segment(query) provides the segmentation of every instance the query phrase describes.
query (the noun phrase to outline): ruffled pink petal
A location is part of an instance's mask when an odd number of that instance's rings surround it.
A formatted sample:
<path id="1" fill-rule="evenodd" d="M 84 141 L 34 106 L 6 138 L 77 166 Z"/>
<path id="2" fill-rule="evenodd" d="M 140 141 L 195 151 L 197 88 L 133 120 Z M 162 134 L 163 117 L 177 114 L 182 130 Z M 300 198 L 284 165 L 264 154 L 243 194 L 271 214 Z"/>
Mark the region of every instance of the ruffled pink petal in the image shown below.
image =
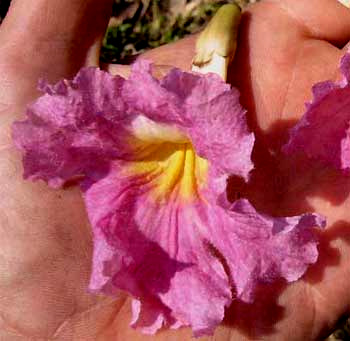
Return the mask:
<path id="1" fill-rule="evenodd" d="M 145 300 L 141 301 L 133 298 L 132 303 L 132 318 L 130 324 L 132 327 L 140 330 L 146 334 L 154 334 L 164 325 L 170 325 L 172 320 L 166 308 L 158 301 L 154 300 L 149 302 Z"/>
<path id="2" fill-rule="evenodd" d="M 186 121 L 190 122 L 188 132 L 198 154 L 212 162 L 220 173 L 236 174 L 248 179 L 248 174 L 252 170 L 253 166 L 251 159 L 251 154 L 255 139 L 253 133 L 249 132 L 246 121 L 246 112 L 241 106 L 239 102 L 239 94 L 238 90 L 225 83 L 216 74 L 209 74 L 204 77 L 200 74 L 183 72 L 178 69 L 173 69 L 161 82 L 162 86 L 182 100 L 184 107 L 184 114 L 186 117 Z"/>
<path id="3" fill-rule="evenodd" d="M 171 329 L 178 329 L 187 325 L 184 323 L 171 317 L 170 310 L 165 307 L 160 301 L 149 301 L 143 300 L 143 302 L 137 299 L 133 299 L 131 304 L 132 312 L 132 318 L 130 324 L 130 326 L 141 331 L 146 334 L 154 334 L 160 329 L 164 326 L 166 326 Z"/>
<path id="4" fill-rule="evenodd" d="M 128 80 L 113 76 L 97 69 L 82 69 L 72 82 L 62 81 L 52 87 L 42 82 L 39 88 L 47 93 L 31 105 L 27 111 L 28 120 L 14 124 L 13 133 L 15 143 L 24 153 L 24 177 L 33 180 L 41 179 L 56 187 L 62 185 L 65 181 L 88 174 L 98 178 L 108 171 L 108 162 L 112 159 L 125 158 L 129 156 L 131 146 L 126 143 L 132 133 L 130 129 L 132 120 L 143 115 L 156 122 L 170 124 L 187 136 L 193 143 L 199 154 L 217 165 L 217 169 L 221 169 L 221 173 L 230 173 L 247 177 L 249 172 L 253 167 L 251 160 L 251 152 L 254 142 L 254 135 L 248 131 L 244 111 L 240 105 L 238 91 L 231 88 L 218 77 L 214 75 L 203 75 L 173 70 L 162 82 L 152 77 L 150 62 L 140 60 L 134 64 L 132 74 Z M 182 85 L 182 90 L 174 90 Z M 185 93 L 191 94 L 185 97 Z"/>
<path id="5" fill-rule="evenodd" d="M 167 204 L 156 203 L 149 198 L 151 187 L 146 176 L 126 178 L 116 164 L 109 176 L 89 186 L 84 195 L 90 220 L 93 226 L 95 243 L 100 244 L 99 238 L 104 238 L 115 250 L 114 262 L 116 270 L 112 275 L 107 261 L 107 270 L 102 272 L 110 275 L 110 280 L 117 288 L 125 290 L 141 300 L 141 309 L 144 302 L 158 301 L 158 313 L 161 317 L 152 318 L 153 323 L 147 322 L 148 327 L 158 325 L 160 318 L 166 326 L 172 325 L 174 319 L 185 325 L 191 325 L 196 335 L 209 334 L 224 317 L 224 307 L 228 305 L 231 299 L 230 286 L 222 265 L 208 250 L 206 231 L 201 220 L 191 222 L 193 215 L 193 208 L 172 200 Z M 100 252 L 100 248 L 94 247 L 94 264 L 102 265 L 100 259 L 111 259 L 109 248 L 106 248 L 106 255 Z M 91 281 L 93 285 L 100 280 L 101 269 L 94 266 Z M 133 325 L 139 325 L 134 320 Z M 154 316 L 154 309 L 151 315 Z"/>
<path id="6" fill-rule="evenodd" d="M 235 202 L 228 211 L 217 207 L 207 207 L 211 240 L 213 244 L 226 260 L 235 286 L 237 298 L 249 303 L 254 300 L 254 292 L 257 285 L 262 282 L 271 282 L 278 278 L 283 278 L 289 282 L 299 279 L 306 271 L 309 265 L 315 263 L 318 257 L 317 238 L 313 227 L 325 227 L 325 218 L 315 214 L 305 214 L 300 216 L 281 218 L 275 218 L 258 213 L 245 198 Z"/>
<path id="7" fill-rule="evenodd" d="M 29 106 L 26 113 L 28 117 L 26 121 L 16 122 L 13 126 L 13 136 L 16 146 L 23 151 L 24 177 L 33 180 L 43 179 L 55 187 L 61 186 L 64 182 L 87 174 L 91 177 L 99 178 L 108 170 L 108 163 L 111 158 L 121 157 L 128 153 L 124 140 L 128 134 L 125 130 L 124 125 L 128 118 L 126 114 L 126 107 L 120 96 L 120 90 L 125 80 L 120 77 L 113 77 L 107 73 L 93 68 L 87 68 L 80 71 L 72 82 L 62 81 L 53 86 L 41 82 L 40 89 L 47 92 Z"/>
<path id="8" fill-rule="evenodd" d="M 152 63 L 149 61 L 140 59 L 136 61 L 132 66 L 132 70 L 131 74 L 123 88 L 123 97 L 134 110 L 144 115 L 157 122 L 186 125 L 186 118 L 183 114 L 182 109 L 182 103 L 180 99 L 165 88 L 161 86 L 159 81 L 152 76 Z"/>
<path id="9" fill-rule="evenodd" d="M 149 176 L 125 176 L 122 170 L 128 166 L 123 163 L 115 165 L 108 176 L 92 185 L 88 184 L 85 197 L 89 217 L 93 227 L 96 245 L 103 239 L 111 246 L 106 249 L 106 255 L 96 246 L 94 252 L 94 265 L 91 280 L 92 285 L 100 280 L 101 268 L 101 261 L 111 257 L 110 248 L 115 250 L 113 272 L 107 261 L 104 273 L 110 277 L 109 282 L 119 289 L 126 290 L 139 299 L 134 309 L 132 325 L 148 333 L 154 332 L 162 326 L 169 326 L 176 320 L 182 324 L 191 326 L 195 336 L 210 335 L 223 318 L 225 309 L 231 302 L 231 284 L 235 286 L 237 298 L 247 302 L 253 302 L 255 287 L 262 282 L 270 282 L 278 278 L 284 278 L 288 281 L 294 281 L 302 276 L 309 265 L 317 261 L 317 239 L 312 228 L 325 225 L 324 219 L 313 214 L 287 218 L 274 218 L 258 214 L 247 200 L 240 200 L 227 209 L 212 202 L 212 192 L 205 189 L 195 201 L 184 204 L 179 197 L 173 196 L 166 204 L 154 202 L 151 195 L 152 187 Z M 222 257 L 226 260 L 229 272 L 225 273 Z"/>
<path id="10" fill-rule="evenodd" d="M 187 133 L 195 147 L 198 154 L 216 165 L 217 169 L 221 169 L 221 173 L 228 173 L 243 176 L 246 180 L 253 167 L 251 159 L 251 153 L 254 143 L 254 136 L 248 129 L 246 121 L 246 114 L 239 102 L 239 92 L 231 87 L 214 74 L 205 75 L 181 71 L 174 68 L 162 81 L 152 78 L 150 64 L 144 61 L 140 61 L 135 64 L 129 81 L 125 83 L 123 94 L 130 108 L 145 115 L 153 120 L 175 124 Z M 136 99 L 134 93 L 139 93 Z"/>
<path id="11" fill-rule="evenodd" d="M 327 81 L 316 84 L 313 88 L 313 101 L 307 105 L 307 110 L 298 124 L 291 130 L 288 144 L 284 146 L 284 151 L 289 154 L 298 151 L 305 153 L 311 158 L 320 160 L 339 169 L 350 169 L 349 138 L 350 112 L 350 54 L 346 54 L 342 59 L 340 66 L 341 71 L 343 75 L 343 80 L 339 82 L 335 82 Z"/>

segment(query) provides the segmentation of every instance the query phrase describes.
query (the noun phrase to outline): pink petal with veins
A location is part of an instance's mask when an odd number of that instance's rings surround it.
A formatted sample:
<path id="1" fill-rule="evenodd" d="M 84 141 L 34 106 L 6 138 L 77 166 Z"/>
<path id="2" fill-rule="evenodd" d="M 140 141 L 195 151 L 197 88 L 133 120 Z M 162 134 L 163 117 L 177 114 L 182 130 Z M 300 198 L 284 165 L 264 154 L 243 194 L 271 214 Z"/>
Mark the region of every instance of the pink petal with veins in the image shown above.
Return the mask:
<path id="1" fill-rule="evenodd" d="M 343 75 L 343 80 L 339 82 L 335 82 L 327 81 L 316 84 L 313 88 L 313 101 L 307 104 L 307 108 L 305 113 L 295 127 L 290 130 L 290 139 L 283 149 L 288 154 L 299 152 L 305 153 L 309 157 L 323 162 L 338 169 L 350 170 L 349 137 L 350 113 L 350 88 L 349 84 L 350 76 L 350 54 L 348 53 L 342 58 L 340 68 Z"/>

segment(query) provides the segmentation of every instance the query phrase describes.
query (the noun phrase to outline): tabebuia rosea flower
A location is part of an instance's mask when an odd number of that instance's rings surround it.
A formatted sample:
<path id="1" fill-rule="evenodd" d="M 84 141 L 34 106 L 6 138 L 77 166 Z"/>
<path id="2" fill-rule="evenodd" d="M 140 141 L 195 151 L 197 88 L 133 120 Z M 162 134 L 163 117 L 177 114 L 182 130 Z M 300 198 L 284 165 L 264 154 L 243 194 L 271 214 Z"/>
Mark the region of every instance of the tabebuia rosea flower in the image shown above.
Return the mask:
<path id="1" fill-rule="evenodd" d="M 27 120 L 15 123 L 13 130 L 14 140 L 23 153 L 24 175 L 26 179 L 47 181 L 54 188 L 74 179 L 80 183 L 93 231 L 94 241 L 93 262 L 90 290 L 113 295 L 119 290 L 125 290 L 133 296 L 132 309 L 132 325 L 147 333 L 153 333 L 163 326 L 175 328 L 182 326 L 191 326 L 195 336 L 210 334 L 223 319 L 225 310 L 234 298 L 251 303 L 254 299 L 256 285 L 262 282 L 270 282 L 277 278 L 295 281 L 303 275 L 309 265 L 316 262 L 318 255 L 316 237 L 312 228 L 324 225 L 324 219 L 315 214 L 275 218 L 258 213 L 245 198 L 230 204 L 226 197 L 226 183 L 228 175 L 233 174 L 247 179 L 253 166 L 251 159 L 254 136 L 248 129 L 244 111 L 239 102 L 239 93 L 214 74 L 202 74 L 172 69 L 161 81 L 152 76 L 150 62 L 141 60 L 134 63 L 129 79 L 111 75 L 96 68 L 83 68 L 72 81 L 62 81 L 53 87 L 42 82 L 40 89 L 46 93 L 27 108 Z"/>
<path id="2" fill-rule="evenodd" d="M 283 148 L 285 152 L 289 154 L 299 152 L 305 153 L 308 157 L 319 160 L 338 169 L 346 171 L 350 171 L 350 69 L 350 53 L 346 53 L 343 57 L 340 64 L 340 70 L 344 79 L 338 82 L 328 81 L 320 82 L 313 87 L 313 100 L 306 105 L 306 111 L 299 122 L 291 129 L 289 142 Z"/>

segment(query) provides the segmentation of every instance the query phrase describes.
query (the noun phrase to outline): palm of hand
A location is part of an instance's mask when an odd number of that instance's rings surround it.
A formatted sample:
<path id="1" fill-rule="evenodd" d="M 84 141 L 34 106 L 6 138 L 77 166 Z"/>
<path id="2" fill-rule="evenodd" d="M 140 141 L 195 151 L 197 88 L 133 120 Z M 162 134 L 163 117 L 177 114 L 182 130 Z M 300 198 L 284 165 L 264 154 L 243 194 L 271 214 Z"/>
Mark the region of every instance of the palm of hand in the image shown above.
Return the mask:
<path id="1" fill-rule="evenodd" d="M 232 82 L 242 92 L 242 103 L 249 111 L 248 119 L 257 136 L 257 145 L 254 152 L 255 169 L 250 185 L 246 186 L 233 178 L 229 190 L 231 196 L 238 191 L 249 198 L 258 209 L 273 215 L 292 215 L 307 211 L 316 211 L 327 216 L 329 223 L 326 231 L 322 236 L 320 261 L 310 269 L 304 279 L 286 288 L 281 283 L 262 289 L 261 298 L 251 308 L 235 302 L 229 310 L 225 322 L 215 334 L 217 340 L 244 339 L 244 334 L 258 336 L 262 339 L 311 340 L 335 321 L 349 307 L 350 297 L 349 237 L 345 238 L 350 218 L 347 208 L 349 204 L 348 191 L 350 181 L 334 171 L 323 169 L 310 163 L 305 167 L 305 160 L 285 158 L 278 150 L 286 138 L 286 128 L 302 114 L 304 101 L 311 98 L 311 87 L 316 81 L 336 78 L 339 59 L 343 52 L 331 44 L 344 45 L 350 37 L 350 14 L 338 4 L 328 0 L 318 1 L 318 9 L 333 12 L 326 18 L 338 18 L 338 23 L 331 19 L 320 20 L 316 9 L 311 10 L 315 0 L 303 5 L 289 1 L 266 1 L 253 7 L 244 15 L 238 53 L 231 70 Z M 147 337 L 131 330 L 127 326 L 130 316 L 123 296 L 117 300 L 89 295 L 86 291 L 90 269 L 91 237 L 84 207 L 77 189 L 53 191 L 43 184 L 33 184 L 22 180 L 19 156 L 12 146 L 9 134 L 11 122 L 23 111 L 25 103 L 37 96 L 33 86 L 41 75 L 53 80 L 73 75 L 86 61 L 85 54 L 59 41 L 47 45 L 42 37 L 32 43 L 19 57 L 18 46 L 21 38 L 12 37 L 10 20 L 0 32 L 0 39 L 18 39 L 16 46 L 5 43 L 1 49 L 0 73 L 2 78 L 0 106 L 0 176 L 2 185 L 0 189 L 0 338 L 24 340 L 50 337 L 62 340 L 152 339 L 156 340 L 187 339 L 191 335 L 189 330 L 162 332 L 153 337 Z M 193 51 L 193 37 L 174 46 L 164 47 L 147 54 L 158 64 L 168 64 L 175 54 L 179 57 L 173 65 L 189 69 Z M 90 46 L 102 31 L 102 21 L 89 41 L 84 42 L 84 47 Z M 51 47 L 62 47 L 62 53 L 52 57 Z M 36 44 L 39 48 L 34 62 L 31 48 Z M 125 70 L 117 67 L 117 73 Z"/>

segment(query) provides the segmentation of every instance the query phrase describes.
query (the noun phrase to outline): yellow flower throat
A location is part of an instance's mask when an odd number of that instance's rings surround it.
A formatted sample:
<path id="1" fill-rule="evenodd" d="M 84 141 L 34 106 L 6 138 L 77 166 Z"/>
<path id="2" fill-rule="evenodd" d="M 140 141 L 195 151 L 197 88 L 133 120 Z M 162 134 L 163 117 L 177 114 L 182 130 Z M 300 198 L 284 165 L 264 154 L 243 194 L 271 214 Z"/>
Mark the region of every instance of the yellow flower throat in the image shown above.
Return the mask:
<path id="1" fill-rule="evenodd" d="M 168 142 L 164 143 L 149 145 L 137 154 L 139 160 L 131 163 L 128 174 L 144 175 L 151 184 L 152 188 L 151 192 L 155 200 L 159 201 L 168 200 L 171 195 L 177 195 L 184 200 L 188 200 L 195 199 L 198 195 L 198 190 L 205 186 L 207 178 L 208 162 L 197 155 L 191 143 L 173 143 Z"/>

